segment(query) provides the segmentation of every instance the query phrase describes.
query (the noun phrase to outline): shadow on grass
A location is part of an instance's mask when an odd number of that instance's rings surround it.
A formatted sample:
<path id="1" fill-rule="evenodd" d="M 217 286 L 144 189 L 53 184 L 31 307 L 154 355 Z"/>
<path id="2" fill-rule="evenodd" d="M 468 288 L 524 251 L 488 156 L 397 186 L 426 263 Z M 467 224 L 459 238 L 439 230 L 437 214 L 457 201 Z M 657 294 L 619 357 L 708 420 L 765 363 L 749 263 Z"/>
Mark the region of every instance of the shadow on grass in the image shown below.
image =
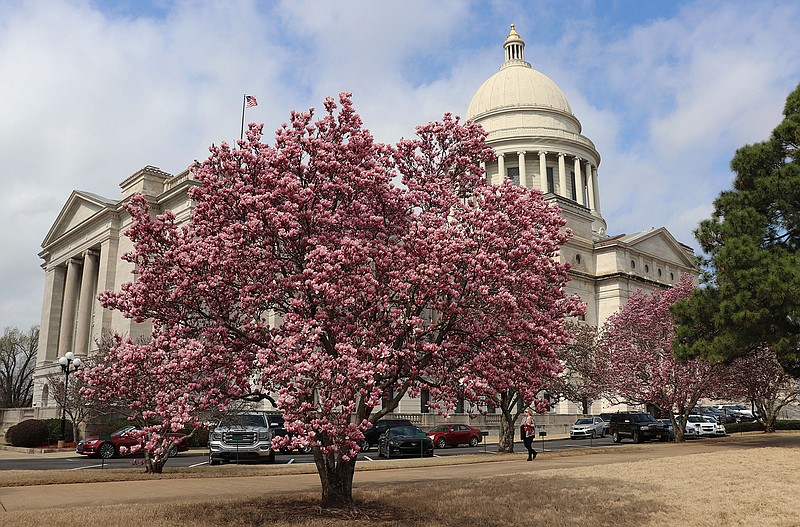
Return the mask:
<path id="1" fill-rule="evenodd" d="M 384 486 L 355 492 L 356 509 L 321 509 L 318 494 L 307 494 L 235 502 L 230 501 L 204 505 L 202 516 L 198 517 L 198 505 L 172 506 L 157 519 L 165 525 L 271 526 L 307 526 L 338 527 L 351 526 L 410 527 L 479 525 L 484 526 L 526 526 L 569 527 L 582 524 L 597 526 L 631 527 L 658 523 L 658 517 L 667 507 L 657 499 L 662 490 L 657 486 L 638 484 L 609 479 L 591 479 L 563 477 L 542 477 L 527 474 L 510 478 L 491 478 L 460 484 L 448 482 Z"/>

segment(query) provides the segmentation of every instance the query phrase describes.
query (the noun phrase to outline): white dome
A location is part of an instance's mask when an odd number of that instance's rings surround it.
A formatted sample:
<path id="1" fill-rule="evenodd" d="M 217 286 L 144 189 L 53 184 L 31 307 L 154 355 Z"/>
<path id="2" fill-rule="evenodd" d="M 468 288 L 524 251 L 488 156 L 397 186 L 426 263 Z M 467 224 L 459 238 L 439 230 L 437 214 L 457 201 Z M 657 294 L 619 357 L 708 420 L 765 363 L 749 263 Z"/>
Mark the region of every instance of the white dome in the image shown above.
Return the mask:
<path id="1" fill-rule="evenodd" d="M 473 119 L 489 111 L 508 108 L 541 108 L 552 109 L 572 114 L 571 108 L 565 96 L 558 86 L 547 76 L 525 64 L 508 64 L 484 82 L 474 95 L 467 111 L 467 119 Z"/>

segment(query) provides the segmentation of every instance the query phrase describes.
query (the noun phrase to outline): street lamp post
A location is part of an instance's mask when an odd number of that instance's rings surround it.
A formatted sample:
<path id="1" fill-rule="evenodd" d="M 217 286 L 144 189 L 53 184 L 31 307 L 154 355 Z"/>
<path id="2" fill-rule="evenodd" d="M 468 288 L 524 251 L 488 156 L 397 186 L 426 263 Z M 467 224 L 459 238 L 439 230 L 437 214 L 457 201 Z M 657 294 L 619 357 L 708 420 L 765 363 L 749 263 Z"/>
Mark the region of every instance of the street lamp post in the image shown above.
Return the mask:
<path id="1" fill-rule="evenodd" d="M 81 360 L 79 357 L 75 357 L 73 352 L 69 351 L 63 356 L 58 358 L 58 362 L 65 375 L 64 392 L 64 396 L 62 400 L 62 411 L 60 427 L 60 434 L 58 440 L 58 448 L 63 448 L 65 441 L 66 408 L 68 397 L 68 393 L 69 377 L 70 373 L 81 367 Z"/>

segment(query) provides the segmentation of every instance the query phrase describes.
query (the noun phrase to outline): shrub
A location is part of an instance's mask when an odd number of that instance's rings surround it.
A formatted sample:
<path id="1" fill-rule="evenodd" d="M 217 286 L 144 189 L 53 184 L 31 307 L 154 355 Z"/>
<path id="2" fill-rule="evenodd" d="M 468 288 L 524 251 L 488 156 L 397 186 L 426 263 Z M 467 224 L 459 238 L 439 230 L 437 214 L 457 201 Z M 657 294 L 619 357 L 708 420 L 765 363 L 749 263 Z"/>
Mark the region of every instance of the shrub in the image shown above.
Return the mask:
<path id="1" fill-rule="evenodd" d="M 113 418 L 102 422 L 94 424 L 89 431 L 87 429 L 87 436 L 95 436 L 108 435 L 133 423 L 125 418 Z"/>
<path id="2" fill-rule="evenodd" d="M 44 422 L 48 429 L 48 443 L 51 444 L 60 437 L 61 423 L 61 419 L 46 419 Z M 73 427 L 73 423 L 69 420 L 65 420 L 65 442 L 74 442 Z"/>
<path id="3" fill-rule="evenodd" d="M 13 425 L 6 430 L 5 434 L 5 438 L 6 444 L 11 444 L 11 442 L 10 438 L 13 433 L 12 431 L 15 427 L 17 425 Z"/>
<path id="4" fill-rule="evenodd" d="M 45 445 L 48 439 L 48 430 L 47 426 L 43 421 L 36 419 L 29 419 L 19 423 L 14 427 L 10 436 L 6 437 L 13 446 L 22 447 L 35 447 Z"/>
<path id="5" fill-rule="evenodd" d="M 752 431 L 764 431 L 765 427 L 762 423 L 756 421 L 752 422 L 743 422 L 726 424 L 725 427 L 728 434 L 732 433 Z M 800 420 L 776 420 L 775 426 L 775 430 L 800 430 Z"/>
<path id="6" fill-rule="evenodd" d="M 207 447 L 208 445 L 209 429 L 202 427 L 197 428 L 193 429 L 189 428 L 181 432 L 188 435 L 194 430 L 194 435 L 189 439 L 188 444 L 189 447 Z"/>

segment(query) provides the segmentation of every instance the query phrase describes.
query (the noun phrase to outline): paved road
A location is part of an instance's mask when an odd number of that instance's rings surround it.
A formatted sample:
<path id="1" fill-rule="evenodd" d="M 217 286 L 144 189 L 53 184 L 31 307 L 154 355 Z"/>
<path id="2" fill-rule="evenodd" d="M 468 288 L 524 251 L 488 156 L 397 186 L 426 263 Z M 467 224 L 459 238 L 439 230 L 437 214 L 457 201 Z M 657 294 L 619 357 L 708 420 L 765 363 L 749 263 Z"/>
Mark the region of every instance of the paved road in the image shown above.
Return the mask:
<path id="1" fill-rule="evenodd" d="M 76 507 L 75 496 L 80 495 L 80 503 L 87 506 L 144 503 L 206 503 L 210 498 L 223 499 L 255 498 L 301 492 L 319 492 L 319 479 L 316 473 L 309 474 L 239 477 L 183 479 L 158 479 L 142 481 L 91 483 L 0 488 L 0 502 L 7 511 Z M 399 485 L 422 482 L 507 475 L 549 469 L 559 469 L 682 456 L 711 452 L 766 447 L 800 447 L 800 433 L 780 433 L 773 435 L 748 435 L 717 441 L 697 441 L 686 443 L 658 443 L 639 448 L 598 449 L 593 455 L 568 457 L 544 454 L 531 463 L 524 461 L 524 454 L 518 454 L 514 460 L 441 466 L 390 468 L 383 470 L 356 470 L 353 486 L 363 488 L 386 484 Z"/>
<path id="2" fill-rule="evenodd" d="M 64 452 L 57 455 L 39 455 L 35 454 L 11 456 L 3 456 L 11 459 L 0 459 L 0 470 L 100 470 L 106 468 L 129 468 L 140 469 L 139 463 L 143 461 L 142 457 L 115 458 L 103 461 L 99 459 Z M 572 440 L 566 439 L 542 441 L 536 441 L 534 448 L 538 451 L 556 451 L 580 448 L 590 448 L 602 446 L 622 446 L 626 444 L 616 445 L 608 437 L 589 440 Z M 167 462 L 169 467 L 189 467 L 208 464 L 207 452 L 202 449 L 183 453 Z M 462 446 L 435 450 L 435 456 L 448 456 L 469 454 L 498 453 L 497 442 L 475 447 Z M 276 454 L 275 464 L 294 464 L 313 463 L 312 454 L 303 455 L 294 453 Z M 377 447 L 361 455 L 363 459 L 370 462 L 387 461 L 377 456 Z M 519 452 L 524 450 L 520 444 L 514 449 Z"/>

